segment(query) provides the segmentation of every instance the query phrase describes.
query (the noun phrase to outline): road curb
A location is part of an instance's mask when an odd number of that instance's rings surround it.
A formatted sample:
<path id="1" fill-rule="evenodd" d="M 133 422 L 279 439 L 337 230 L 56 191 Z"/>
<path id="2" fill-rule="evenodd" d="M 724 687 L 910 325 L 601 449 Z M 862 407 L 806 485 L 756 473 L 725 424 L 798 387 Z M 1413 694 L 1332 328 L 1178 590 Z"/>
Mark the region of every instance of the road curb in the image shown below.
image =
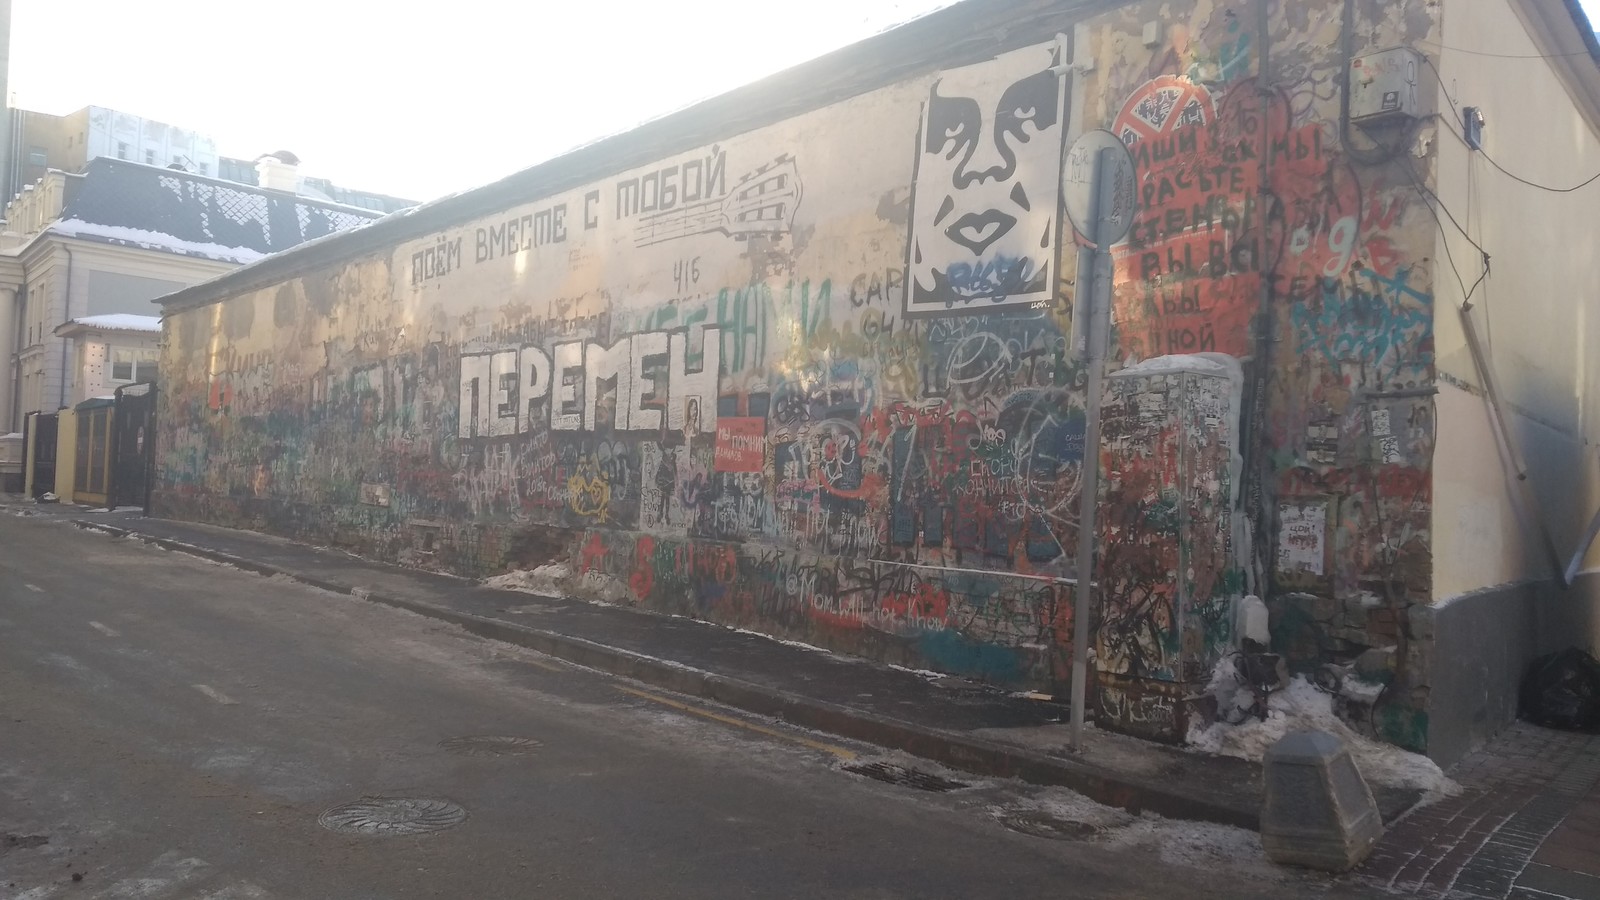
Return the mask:
<path id="1" fill-rule="evenodd" d="M 1092 767 L 1082 763 L 846 707 L 565 634 L 466 613 L 443 606 L 386 595 L 357 586 L 335 582 L 195 544 L 89 520 L 70 520 L 80 529 L 126 538 L 221 563 L 264 576 L 282 576 L 306 585 L 403 610 L 453 624 L 479 636 L 516 645 L 594 669 L 812 729 L 900 751 L 979 775 L 1020 779 L 1032 783 L 1066 787 L 1102 803 L 1137 813 L 1148 811 L 1172 818 L 1206 821 L 1259 831 L 1259 810 L 1226 804 L 1182 790 L 1182 786 L 1148 781 Z"/>

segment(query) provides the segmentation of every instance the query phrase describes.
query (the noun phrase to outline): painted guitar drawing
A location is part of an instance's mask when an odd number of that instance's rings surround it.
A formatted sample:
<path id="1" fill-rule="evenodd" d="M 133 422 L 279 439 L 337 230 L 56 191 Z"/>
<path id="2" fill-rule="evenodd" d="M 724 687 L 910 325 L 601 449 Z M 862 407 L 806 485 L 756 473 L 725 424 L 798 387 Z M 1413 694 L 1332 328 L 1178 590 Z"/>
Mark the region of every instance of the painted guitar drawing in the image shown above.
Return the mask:
<path id="1" fill-rule="evenodd" d="M 700 234 L 722 233 L 741 240 L 757 234 L 776 235 L 789 231 L 803 193 L 798 171 L 792 155 L 786 154 L 744 176 L 723 197 L 689 204 L 641 217 L 635 231 L 635 245 L 641 247 Z"/>

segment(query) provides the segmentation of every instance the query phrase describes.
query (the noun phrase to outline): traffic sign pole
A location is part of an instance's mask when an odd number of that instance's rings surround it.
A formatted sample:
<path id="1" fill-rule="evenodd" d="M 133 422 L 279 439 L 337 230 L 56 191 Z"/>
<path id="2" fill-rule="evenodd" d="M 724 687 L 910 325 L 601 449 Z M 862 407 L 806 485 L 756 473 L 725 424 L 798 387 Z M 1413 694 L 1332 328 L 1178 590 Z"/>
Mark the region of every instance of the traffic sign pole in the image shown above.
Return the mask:
<path id="1" fill-rule="evenodd" d="M 1070 151 L 1068 165 L 1079 167 L 1071 174 L 1086 180 L 1088 190 L 1080 192 L 1088 208 L 1080 204 L 1074 223 L 1093 246 L 1079 246 L 1079 273 L 1074 300 L 1073 344 L 1079 344 L 1086 369 L 1085 436 L 1080 482 L 1080 501 L 1076 583 L 1074 593 L 1073 646 L 1071 693 L 1072 710 L 1070 736 L 1072 748 L 1081 749 L 1086 718 L 1089 640 L 1095 572 L 1095 542 L 1105 354 L 1108 346 L 1113 268 L 1110 246 L 1125 237 L 1132 221 L 1133 171 L 1131 156 L 1119 140 L 1110 147 L 1099 137 L 1099 146 L 1090 145 L 1075 162 Z M 1086 161 L 1091 171 L 1081 171 Z M 1072 150 L 1079 150 L 1082 137 Z"/>

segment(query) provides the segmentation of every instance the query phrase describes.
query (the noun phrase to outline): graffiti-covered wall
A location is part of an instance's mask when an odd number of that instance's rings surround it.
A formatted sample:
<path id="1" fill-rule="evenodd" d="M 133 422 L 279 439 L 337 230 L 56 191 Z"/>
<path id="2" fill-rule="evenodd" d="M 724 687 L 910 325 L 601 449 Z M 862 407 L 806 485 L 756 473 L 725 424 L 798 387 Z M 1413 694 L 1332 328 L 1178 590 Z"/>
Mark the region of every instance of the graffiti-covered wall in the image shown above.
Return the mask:
<path id="1" fill-rule="evenodd" d="M 1175 353 L 1216 352 L 1245 361 L 1241 417 L 1242 489 L 1235 508 L 1248 522 L 1244 590 L 1261 593 L 1271 608 L 1274 645 L 1291 666 L 1339 694 L 1338 707 L 1353 720 L 1415 750 L 1426 746 L 1429 644 L 1431 467 L 1434 448 L 1432 250 L 1437 231 L 1424 197 L 1432 130 L 1404 116 L 1381 125 L 1355 126 L 1342 116 L 1342 3 L 1275 4 L 1264 40 L 1258 3 L 1222 6 L 1155 26 L 1165 42 L 1147 54 L 1127 49 L 1153 17 L 1150 7 L 1129 6 L 1095 34 L 1096 60 L 1107 60 L 1101 119 L 1133 152 L 1140 179 L 1140 215 L 1119 254 L 1114 304 L 1121 352 L 1128 361 Z M 1437 24 L 1421 4 L 1353 4 L 1350 56 L 1426 41 Z"/>
<path id="2" fill-rule="evenodd" d="M 1144 679 L 1181 698 L 1231 644 L 1231 602 L 1248 590 L 1281 604 L 1287 646 L 1311 640 L 1306 665 L 1354 658 L 1428 591 L 1429 231 L 1407 177 L 1408 153 L 1358 161 L 1340 134 L 1338 5 L 1277 3 L 1263 33 L 1253 4 L 1140 3 L 1084 20 L 1059 6 L 1018 1 L 993 7 L 1027 20 L 1002 46 L 946 63 L 925 39 L 904 59 L 875 59 L 872 41 L 853 51 L 868 79 L 851 95 L 751 130 L 711 130 L 701 145 L 562 190 L 533 192 L 490 215 L 446 222 L 417 211 L 403 240 L 334 264 L 285 268 L 281 281 L 175 309 L 167 322 L 158 511 L 316 539 L 403 562 L 472 574 L 564 564 L 573 586 L 618 601 L 765 631 L 894 662 L 1049 689 L 1063 682 L 1071 641 L 1078 491 L 1085 455 L 1084 370 L 1068 348 L 1078 246 L 1060 199 L 1065 147 L 1085 129 L 1109 128 L 1135 155 L 1140 212 L 1115 257 L 1115 367 L 1178 354 L 1192 361 L 1109 390 L 1105 443 L 1088 456 L 1106 468 L 1102 534 L 1113 636 L 1098 641 L 1102 670 L 1136 695 Z M 1428 34 L 1428 18 L 1393 10 L 1363 24 L 1363 42 L 1392 43 Z"/>

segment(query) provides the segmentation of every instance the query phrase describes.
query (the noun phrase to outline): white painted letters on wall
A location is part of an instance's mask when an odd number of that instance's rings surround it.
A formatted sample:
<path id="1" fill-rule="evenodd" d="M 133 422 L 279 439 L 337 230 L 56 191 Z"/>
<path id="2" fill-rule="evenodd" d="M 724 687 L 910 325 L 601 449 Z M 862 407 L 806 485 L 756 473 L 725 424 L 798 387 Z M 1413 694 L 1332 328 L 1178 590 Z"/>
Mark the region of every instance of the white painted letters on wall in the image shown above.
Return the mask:
<path id="1" fill-rule="evenodd" d="M 603 393 L 615 392 L 613 411 L 613 427 L 622 430 L 628 429 L 627 416 L 632 405 L 630 352 L 632 341 L 626 337 L 615 341 L 610 348 L 591 342 L 584 344 L 584 380 L 585 388 L 583 426 L 584 430 L 595 430 L 598 404 Z M 614 387 L 607 387 L 603 382 L 614 381 Z"/>
<path id="2" fill-rule="evenodd" d="M 555 345 L 553 355 L 551 429 L 575 431 L 581 429 L 583 418 L 583 399 L 579 394 L 584 382 L 583 369 L 584 356 L 582 342 L 572 342 Z"/>
<path id="3" fill-rule="evenodd" d="M 523 399 L 519 431 L 524 433 L 532 429 L 535 422 L 536 404 L 550 393 L 551 363 L 549 355 L 535 345 L 521 348 L 519 359 L 520 387 Z"/>
<path id="4" fill-rule="evenodd" d="M 487 392 L 480 391 L 480 397 L 485 392 L 491 399 L 490 415 L 487 432 L 491 436 L 504 436 L 518 433 L 519 406 L 518 399 L 518 353 L 514 350 L 495 352 L 490 356 L 489 385 L 493 388 Z"/>
<path id="5" fill-rule="evenodd" d="M 550 354 L 536 346 L 467 355 L 461 358 L 458 435 L 463 438 L 499 437 L 529 432 L 543 422 L 537 408 L 541 399 L 550 398 L 549 427 L 557 431 L 595 430 L 600 421 L 599 406 L 608 395 L 614 398 L 613 428 L 626 431 L 657 432 L 663 427 L 662 406 L 666 408 L 665 424 L 668 429 L 714 433 L 716 428 L 721 343 L 719 327 L 704 327 L 691 338 L 689 332 L 645 332 L 617 339 L 611 346 L 575 341 L 556 344 Z M 691 350 L 698 346 L 698 365 L 690 371 Z M 662 356 L 666 357 L 666 383 L 660 378 Z"/>
<path id="6" fill-rule="evenodd" d="M 684 429 L 691 410 L 697 410 L 700 431 L 714 434 L 716 427 L 716 412 L 719 389 L 720 357 L 720 328 L 706 327 L 701 330 L 702 364 L 698 371 L 687 372 L 689 342 L 687 333 L 675 333 L 670 336 L 669 368 L 668 429 L 675 430 Z"/>
<path id="7" fill-rule="evenodd" d="M 462 438 L 471 438 L 486 435 L 489 418 L 489 356 L 482 354 L 462 356 L 460 378 L 458 436 Z"/>
<path id="8" fill-rule="evenodd" d="M 648 332 L 633 335 L 631 375 L 632 387 L 630 394 L 631 400 L 627 414 L 628 426 L 631 430 L 644 431 L 658 431 L 661 426 L 661 412 L 659 408 L 644 408 L 643 403 L 646 397 L 659 401 L 659 397 L 652 396 L 659 391 L 654 378 L 646 373 L 646 366 L 651 358 L 667 355 L 669 348 L 669 340 L 667 334 L 660 332 Z"/>

